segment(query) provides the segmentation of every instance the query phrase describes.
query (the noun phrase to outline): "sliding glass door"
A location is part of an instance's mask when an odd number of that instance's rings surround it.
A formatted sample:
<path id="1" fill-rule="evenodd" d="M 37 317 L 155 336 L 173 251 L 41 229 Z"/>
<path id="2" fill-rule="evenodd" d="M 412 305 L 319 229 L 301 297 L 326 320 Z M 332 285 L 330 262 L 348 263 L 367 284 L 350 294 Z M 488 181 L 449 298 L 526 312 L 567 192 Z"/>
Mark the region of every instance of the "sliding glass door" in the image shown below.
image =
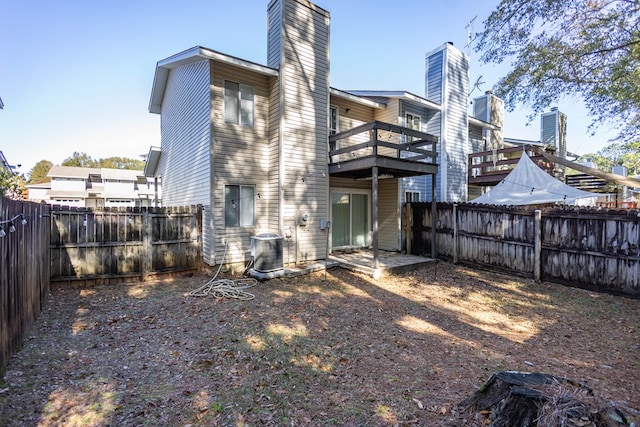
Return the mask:
<path id="1" fill-rule="evenodd" d="M 332 224 L 331 231 L 333 248 L 362 247 L 368 247 L 370 243 L 370 210 L 369 193 L 365 191 L 350 190 L 336 191 L 331 192 L 332 210 Z"/>

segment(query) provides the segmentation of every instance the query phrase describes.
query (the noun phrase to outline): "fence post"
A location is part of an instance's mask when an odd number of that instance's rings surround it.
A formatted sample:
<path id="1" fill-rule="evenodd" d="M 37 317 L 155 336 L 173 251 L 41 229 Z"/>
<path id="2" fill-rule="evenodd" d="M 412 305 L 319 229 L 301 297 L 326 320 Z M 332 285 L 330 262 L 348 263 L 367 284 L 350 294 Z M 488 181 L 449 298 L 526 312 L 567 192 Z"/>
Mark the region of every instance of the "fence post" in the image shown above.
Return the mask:
<path id="1" fill-rule="evenodd" d="M 537 283 L 541 281 L 541 216 L 541 210 L 535 210 L 534 215 L 534 264 L 533 269 L 534 279 Z"/>
<path id="2" fill-rule="evenodd" d="M 142 280 L 146 281 L 152 269 L 152 258 L 153 254 L 152 235 L 152 218 L 149 209 L 145 209 L 142 216 L 143 220 L 143 247 L 141 257 Z"/>
<path id="3" fill-rule="evenodd" d="M 405 245 L 407 254 L 412 254 L 412 235 L 413 231 L 412 222 L 412 203 L 405 203 L 404 208 L 404 213 L 405 235 Z"/>
<path id="4" fill-rule="evenodd" d="M 457 215 L 458 208 L 458 204 L 454 203 L 452 212 L 453 230 L 453 263 L 456 264 L 458 263 L 458 213 Z"/>

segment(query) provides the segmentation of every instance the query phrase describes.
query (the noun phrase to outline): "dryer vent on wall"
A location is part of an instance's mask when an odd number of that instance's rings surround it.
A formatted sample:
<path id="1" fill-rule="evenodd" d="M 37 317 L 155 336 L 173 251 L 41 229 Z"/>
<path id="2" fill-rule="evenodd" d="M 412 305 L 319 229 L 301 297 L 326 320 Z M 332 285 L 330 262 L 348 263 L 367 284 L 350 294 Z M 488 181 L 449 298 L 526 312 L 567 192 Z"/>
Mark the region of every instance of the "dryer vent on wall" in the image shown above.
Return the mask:
<path id="1" fill-rule="evenodd" d="M 275 234 L 266 233 L 264 234 L 260 234 L 251 237 L 251 255 L 253 259 L 253 267 L 255 271 L 263 273 L 270 272 L 283 269 L 283 237 Z"/>

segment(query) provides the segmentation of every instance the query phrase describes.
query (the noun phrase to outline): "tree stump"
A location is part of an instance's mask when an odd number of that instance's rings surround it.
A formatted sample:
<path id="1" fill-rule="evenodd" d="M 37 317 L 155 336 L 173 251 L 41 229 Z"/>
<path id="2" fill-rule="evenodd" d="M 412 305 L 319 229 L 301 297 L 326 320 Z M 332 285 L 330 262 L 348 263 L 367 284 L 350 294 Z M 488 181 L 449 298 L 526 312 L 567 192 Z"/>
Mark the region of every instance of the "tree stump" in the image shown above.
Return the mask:
<path id="1" fill-rule="evenodd" d="M 460 413 L 470 424 L 494 427 L 554 427 L 558 426 L 575 427 L 612 427 L 633 426 L 635 417 L 640 412 L 625 405 L 608 402 L 595 396 L 592 390 L 584 385 L 568 379 L 547 374 L 509 371 L 495 373 L 470 397 L 459 404 Z"/>

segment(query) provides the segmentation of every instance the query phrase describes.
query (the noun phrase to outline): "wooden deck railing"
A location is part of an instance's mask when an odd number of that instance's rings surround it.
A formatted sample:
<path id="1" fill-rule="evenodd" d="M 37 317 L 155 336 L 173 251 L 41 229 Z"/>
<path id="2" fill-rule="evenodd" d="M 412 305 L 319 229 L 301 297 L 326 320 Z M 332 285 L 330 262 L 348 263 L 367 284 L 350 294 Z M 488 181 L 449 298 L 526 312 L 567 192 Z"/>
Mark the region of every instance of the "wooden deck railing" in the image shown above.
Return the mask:
<path id="1" fill-rule="evenodd" d="M 436 162 L 437 153 L 435 147 L 438 138 L 430 134 L 379 121 L 372 121 L 343 132 L 329 136 L 330 149 L 329 154 L 331 164 L 340 161 L 336 156 L 347 154 L 351 157 L 361 157 L 373 155 L 383 156 L 414 161 L 419 161 L 432 158 L 432 163 Z"/>
<path id="2" fill-rule="evenodd" d="M 495 185 L 507 176 L 519 161 L 521 153 L 525 153 L 536 163 L 553 176 L 554 164 L 548 161 L 542 156 L 527 147 L 518 146 L 495 150 L 491 150 L 473 153 L 468 156 L 468 184 L 484 186 Z"/>

